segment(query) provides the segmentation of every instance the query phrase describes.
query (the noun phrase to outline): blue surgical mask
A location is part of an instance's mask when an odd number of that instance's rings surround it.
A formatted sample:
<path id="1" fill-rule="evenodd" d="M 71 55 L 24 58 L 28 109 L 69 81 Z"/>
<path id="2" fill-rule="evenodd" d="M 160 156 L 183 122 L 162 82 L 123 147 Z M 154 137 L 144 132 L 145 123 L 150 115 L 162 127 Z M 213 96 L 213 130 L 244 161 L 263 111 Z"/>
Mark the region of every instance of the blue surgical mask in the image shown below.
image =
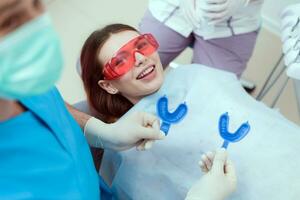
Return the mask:
<path id="1" fill-rule="evenodd" d="M 37 95 L 45 92 L 50 89 L 59 78 L 62 70 L 63 62 L 59 38 L 54 29 L 50 18 L 48 14 L 44 14 L 25 24 L 10 34 L 0 39 L 0 98 L 11 99 L 18 99 L 29 96 Z"/>

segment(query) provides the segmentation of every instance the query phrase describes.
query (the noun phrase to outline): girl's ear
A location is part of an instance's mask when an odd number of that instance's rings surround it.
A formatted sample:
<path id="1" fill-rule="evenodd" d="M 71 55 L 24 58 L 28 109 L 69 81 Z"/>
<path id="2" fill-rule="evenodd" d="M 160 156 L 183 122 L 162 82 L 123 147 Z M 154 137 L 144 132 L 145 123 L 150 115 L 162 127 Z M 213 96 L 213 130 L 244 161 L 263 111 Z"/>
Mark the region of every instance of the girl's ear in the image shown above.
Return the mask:
<path id="1" fill-rule="evenodd" d="M 110 83 L 112 82 L 105 80 L 99 80 L 98 83 L 99 86 L 110 94 L 116 94 L 118 93 L 118 89 L 113 86 L 114 85 Z"/>

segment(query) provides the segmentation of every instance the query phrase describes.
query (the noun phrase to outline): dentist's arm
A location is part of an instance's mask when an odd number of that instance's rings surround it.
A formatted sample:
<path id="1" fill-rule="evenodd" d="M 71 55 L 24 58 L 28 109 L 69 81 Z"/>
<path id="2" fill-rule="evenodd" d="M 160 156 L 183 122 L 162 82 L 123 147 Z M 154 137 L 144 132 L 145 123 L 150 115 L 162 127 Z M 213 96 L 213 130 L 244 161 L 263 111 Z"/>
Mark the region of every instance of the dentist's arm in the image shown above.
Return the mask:
<path id="1" fill-rule="evenodd" d="M 83 131 L 84 129 L 84 128 L 87 122 L 92 116 L 89 115 L 85 113 L 78 110 L 71 105 L 66 102 L 65 103 L 65 104 L 68 110 L 75 119 Z"/>
<path id="2" fill-rule="evenodd" d="M 129 149 L 133 147 L 137 147 L 138 149 L 143 150 L 151 147 L 152 142 L 148 143 L 143 140 L 160 140 L 165 138 L 164 134 L 160 131 L 159 127 L 159 123 L 158 119 L 154 116 L 143 112 L 139 113 L 135 113 L 129 116 L 122 118 L 116 122 L 111 124 L 107 124 L 89 115 L 77 110 L 67 103 L 66 105 L 69 111 L 84 131 L 84 133 L 89 144 L 94 147 L 98 147 L 106 149 L 110 149 L 118 151 Z"/>

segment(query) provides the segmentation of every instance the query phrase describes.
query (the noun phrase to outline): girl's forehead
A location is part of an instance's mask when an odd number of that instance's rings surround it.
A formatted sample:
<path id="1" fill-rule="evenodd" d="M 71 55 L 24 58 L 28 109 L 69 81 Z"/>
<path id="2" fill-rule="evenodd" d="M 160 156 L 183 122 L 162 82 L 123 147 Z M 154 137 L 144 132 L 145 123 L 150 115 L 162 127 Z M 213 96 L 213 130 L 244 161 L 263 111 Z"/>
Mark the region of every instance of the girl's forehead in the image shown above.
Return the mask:
<path id="1" fill-rule="evenodd" d="M 109 46 L 111 48 L 115 50 L 117 50 L 119 49 L 130 41 L 139 36 L 140 34 L 136 32 L 132 31 L 122 31 L 122 32 L 114 34 L 111 35 L 111 36 L 106 42 L 103 47 L 105 46 Z"/>
<path id="2" fill-rule="evenodd" d="M 104 62 L 104 64 L 108 60 L 122 47 L 130 41 L 140 35 L 138 32 L 132 31 L 121 31 L 123 32 L 116 33 L 111 35 L 111 36 L 103 45 L 99 54 L 100 60 Z"/>

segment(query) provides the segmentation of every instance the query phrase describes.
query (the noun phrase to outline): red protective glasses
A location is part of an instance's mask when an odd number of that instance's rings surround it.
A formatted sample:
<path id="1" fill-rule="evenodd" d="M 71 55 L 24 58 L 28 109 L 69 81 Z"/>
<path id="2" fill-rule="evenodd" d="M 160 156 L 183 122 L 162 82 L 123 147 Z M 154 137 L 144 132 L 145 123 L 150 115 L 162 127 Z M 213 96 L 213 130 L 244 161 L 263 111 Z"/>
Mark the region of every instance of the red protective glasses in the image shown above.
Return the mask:
<path id="1" fill-rule="evenodd" d="M 120 77 L 129 71 L 135 64 L 135 53 L 137 52 L 145 56 L 148 56 L 155 52 L 158 48 L 158 43 L 152 34 L 143 34 L 131 40 L 126 44 L 118 50 L 114 57 L 104 65 L 104 71 L 103 69 L 104 78 L 107 80 L 111 80 L 116 79 Z"/>

